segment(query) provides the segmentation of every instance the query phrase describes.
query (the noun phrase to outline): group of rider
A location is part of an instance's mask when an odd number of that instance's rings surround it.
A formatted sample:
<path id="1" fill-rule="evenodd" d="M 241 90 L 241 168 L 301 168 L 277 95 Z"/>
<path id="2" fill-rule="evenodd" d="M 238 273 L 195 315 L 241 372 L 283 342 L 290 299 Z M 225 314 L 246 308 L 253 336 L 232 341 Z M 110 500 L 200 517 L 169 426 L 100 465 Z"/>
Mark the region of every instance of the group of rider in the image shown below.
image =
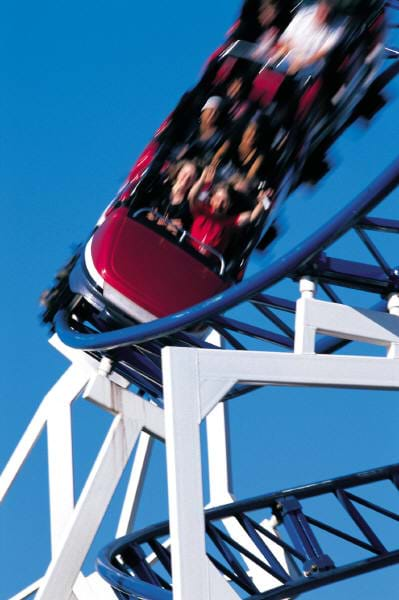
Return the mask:
<path id="1" fill-rule="evenodd" d="M 249 100 L 248 87 L 251 83 L 240 70 L 233 71 L 221 88 L 205 100 L 197 124 L 181 144 L 175 148 L 158 189 L 153 190 L 153 211 L 146 216 L 174 234 L 184 230 L 190 233 L 191 243 L 201 254 L 208 255 L 211 248 L 223 254 L 230 242 L 235 229 L 257 221 L 272 205 L 274 194 L 270 160 L 267 156 L 261 112 L 255 104 Z M 280 10 L 284 3 L 276 0 L 246 0 L 237 26 L 231 34 L 231 40 L 239 39 L 254 43 L 257 60 L 276 62 L 287 60 L 287 73 L 293 75 L 320 62 L 339 40 L 344 25 L 333 23 L 331 7 L 329 0 L 320 0 L 309 6 L 300 7 L 293 18 L 287 23 L 288 9 Z"/>

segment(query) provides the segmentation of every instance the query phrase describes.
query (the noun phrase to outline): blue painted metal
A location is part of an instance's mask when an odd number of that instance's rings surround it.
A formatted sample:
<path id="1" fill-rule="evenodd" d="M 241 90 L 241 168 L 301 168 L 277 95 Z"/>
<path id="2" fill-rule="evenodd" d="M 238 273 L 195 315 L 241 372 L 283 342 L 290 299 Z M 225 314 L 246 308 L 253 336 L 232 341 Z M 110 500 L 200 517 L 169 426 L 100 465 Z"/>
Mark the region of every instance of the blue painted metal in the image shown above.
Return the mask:
<path id="1" fill-rule="evenodd" d="M 355 523 L 372 545 L 375 552 L 379 554 L 383 554 L 387 552 L 387 550 L 376 535 L 369 526 L 365 520 L 348 497 L 344 490 L 339 489 L 335 492 L 337 497 L 343 506 Z"/>
<path id="2" fill-rule="evenodd" d="M 318 254 L 361 220 L 399 184 L 399 157 L 378 178 L 332 219 L 302 243 L 297 245 L 271 265 L 266 272 L 262 272 L 218 295 L 185 311 L 151 322 L 104 333 L 84 334 L 71 329 L 67 315 L 63 310 L 58 313 L 55 320 L 57 332 L 63 342 L 72 347 L 87 350 L 103 350 L 145 341 L 174 333 L 196 323 L 210 319 L 214 315 L 223 312 L 246 299 L 255 295 L 291 273 L 303 271 L 303 267 L 310 264 Z M 375 272 L 367 271 L 370 277 L 378 274 Z M 385 291 L 389 293 L 389 287 L 381 284 Z M 362 270 L 360 277 L 364 276 Z"/>
<path id="3" fill-rule="evenodd" d="M 290 578 L 282 566 L 259 535 L 252 523 L 252 521 L 244 514 L 237 516 L 237 519 L 261 553 L 270 565 L 272 569 L 272 574 L 281 581 L 287 582 Z"/>
<path id="4" fill-rule="evenodd" d="M 353 504 L 359 504 L 385 518 L 390 529 L 392 521 L 399 524 L 399 514 L 349 491 L 353 487 L 365 489 L 377 482 L 374 493 L 380 489 L 381 481 L 389 486 L 393 483 L 399 491 L 399 463 L 385 467 L 282 491 L 230 504 L 205 511 L 206 531 L 216 550 L 209 550 L 208 556 L 216 567 L 253 600 L 279 600 L 366 572 L 399 563 L 399 548 L 389 549 L 376 535 L 370 523 L 361 516 Z M 170 552 L 163 547 L 161 542 L 169 533 L 168 523 L 162 523 L 115 541 L 101 552 L 97 564 L 99 572 L 119 593 L 125 593 L 127 598 L 143 598 L 149 600 L 173 600 L 169 589 L 170 581 L 154 584 L 159 577 L 154 562 L 149 567 L 140 549 L 148 543 L 170 575 Z M 361 530 L 368 541 L 361 540 L 331 524 L 335 513 L 328 508 L 328 524 L 305 513 L 302 507 L 308 500 L 332 494 L 336 496 Z M 353 547 L 371 553 L 372 557 L 342 565 L 323 551 L 315 532 L 317 528 L 348 543 Z M 269 508 L 288 530 L 294 546 L 268 532 L 248 514 Z M 246 549 L 218 526 L 217 522 L 226 519 L 237 519 L 266 560 L 268 564 Z M 282 583 L 277 588 L 261 593 L 242 567 L 242 560 L 244 556 Z M 286 573 L 278 561 L 272 556 L 262 536 L 265 536 L 280 545 L 305 574 L 296 576 Z M 147 569 L 155 570 L 152 576 Z M 329 541 L 324 535 L 324 544 Z"/>
<path id="5" fill-rule="evenodd" d="M 311 574 L 311 572 L 328 570 L 335 566 L 333 562 L 329 556 L 323 552 L 304 515 L 302 510 L 302 506 L 295 496 L 289 496 L 277 499 L 277 508 L 278 514 L 287 530 L 296 548 L 303 553 L 307 558 L 304 562 L 304 567 L 305 573 Z"/>
<path id="6" fill-rule="evenodd" d="M 399 233 L 399 221 L 397 220 L 380 218 L 372 217 L 366 217 L 360 221 L 359 226 L 365 229 L 381 231 L 393 233 Z"/>
<path id="7" fill-rule="evenodd" d="M 238 320 L 219 316 L 214 318 L 211 322 L 222 326 L 226 329 L 232 330 L 255 339 L 266 340 L 284 347 L 289 348 L 293 347 L 292 339 L 286 337 L 249 324 Z"/>

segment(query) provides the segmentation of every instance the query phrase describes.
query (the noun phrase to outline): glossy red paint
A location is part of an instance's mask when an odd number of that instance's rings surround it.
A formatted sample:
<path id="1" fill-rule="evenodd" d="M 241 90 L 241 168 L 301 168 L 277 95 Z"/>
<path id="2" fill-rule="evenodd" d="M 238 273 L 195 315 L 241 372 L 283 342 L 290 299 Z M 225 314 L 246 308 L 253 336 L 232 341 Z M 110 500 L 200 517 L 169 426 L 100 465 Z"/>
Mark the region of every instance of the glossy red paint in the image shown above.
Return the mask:
<path id="1" fill-rule="evenodd" d="M 172 242 L 140 223 L 128 217 L 127 208 L 122 207 L 114 210 L 111 214 L 95 233 L 92 242 L 92 257 L 95 268 L 108 284 L 145 310 L 158 317 L 165 316 L 183 310 L 220 292 L 227 288 L 228 284 L 198 260 Z"/>
<path id="2" fill-rule="evenodd" d="M 156 140 L 152 140 L 146 147 L 137 160 L 130 172 L 127 178 L 127 182 L 133 183 L 139 181 L 144 172 L 150 165 L 158 148 L 158 143 Z M 128 198 L 130 194 L 130 187 L 120 198 L 122 202 Z"/>
<path id="3" fill-rule="evenodd" d="M 278 72 L 266 69 L 264 71 L 260 72 L 254 80 L 250 96 L 250 99 L 255 102 L 259 102 L 261 106 L 266 107 L 272 102 L 277 92 L 281 86 L 284 80 L 284 75 Z"/>

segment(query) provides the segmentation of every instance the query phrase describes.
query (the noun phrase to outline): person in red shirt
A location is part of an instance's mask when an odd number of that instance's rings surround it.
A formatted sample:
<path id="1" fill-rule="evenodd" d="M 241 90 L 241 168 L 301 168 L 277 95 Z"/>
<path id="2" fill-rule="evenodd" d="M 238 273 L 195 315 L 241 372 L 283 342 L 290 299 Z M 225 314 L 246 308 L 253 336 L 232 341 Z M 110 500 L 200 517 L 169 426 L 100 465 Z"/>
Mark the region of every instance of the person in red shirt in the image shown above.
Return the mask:
<path id="1" fill-rule="evenodd" d="M 193 238 L 192 243 L 201 254 L 209 255 L 208 246 L 223 254 L 235 229 L 257 220 L 263 212 L 269 208 L 271 203 L 269 197 L 271 190 L 262 193 L 258 197 L 256 207 L 251 211 L 245 211 L 233 216 L 228 214 L 231 206 L 233 187 L 228 183 L 220 183 L 212 186 L 215 175 L 215 170 L 214 166 L 208 166 L 204 170 L 200 178 L 194 185 L 189 194 L 189 199 L 193 220 L 190 233 Z M 204 188 L 208 189 L 209 203 L 204 199 Z"/>

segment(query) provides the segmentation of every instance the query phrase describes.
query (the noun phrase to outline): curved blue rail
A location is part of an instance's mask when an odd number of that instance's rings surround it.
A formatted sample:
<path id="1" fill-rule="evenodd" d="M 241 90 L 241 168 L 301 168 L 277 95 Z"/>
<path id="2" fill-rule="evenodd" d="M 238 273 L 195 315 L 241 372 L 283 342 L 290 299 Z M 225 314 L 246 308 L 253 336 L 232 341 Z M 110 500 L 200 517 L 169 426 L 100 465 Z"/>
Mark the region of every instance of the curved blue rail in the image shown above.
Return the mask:
<path id="1" fill-rule="evenodd" d="M 251 600 L 280 600 L 367 572 L 399 563 L 399 546 L 394 528 L 399 529 L 399 513 L 395 512 L 396 496 L 393 508 L 378 502 L 382 484 L 399 492 L 399 463 L 313 484 L 281 491 L 205 511 L 206 531 L 210 549 L 208 557 L 224 576 Z M 168 547 L 162 543 L 169 531 L 168 523 L 164 522 L 113 542 L 101 551 L 97 561 L 97 569 L 121 599 L 138 598 L 148 600 L 172 600 L 171 556 Z M 241 565 L 246 558 L 276 579 L 276 587 L 267 591 L 260 591 Z M 223 519 L 236 519 L 248 538 L 248 546 L 232 537 L 223 527 Z M 298 568 L 288 571 L 268 547 L 267 539 L 283 548 L 292 565 Z M 336 539 L 358 554 L 354 559 L 342 564 L 333 545 Z M 274 535 L 264 528 L 260 521 L 272 513 L 279 521 L 278 535 Z M 342 513 L 360 533 L 360 537 L 342 529 Z M 309 500 L 317 497 L 322 508 L 313 517 L 314 505 Z M 149 545 L 156 559 L 148 563 L 145 550 Z M 366 498 L 371 487 L 373 502 Z M 253 547 L 257 548 L 258 554 L 254 556 Z M 334 498 L 334 507 L 328 499 Z"/>
<path id="2" fill-rule="evenodd" d="M 147 323 L 103 333 L 82 333 L 71 329 L 66 312 L 61 310 L 55 318 L 56 330 L 62 341 L 73 348 L 85 350 L 104 350 L 139 343 L 172 334 L 223 312 L 245 300 L 253 297 L 282 278 L 300 271 L 306 272 L 306 266 L 313 262 L 315 257 L 351 228 L 361 224 L 361 220 L 399 185 L 399 157 L 380 176 L 332 219 L 313 234 L 273 263 L 266 272 L 262 272 L 208 300 L 179 313 Z M 375 280 L 374 284 L 377 292 L 383 291 L 387 294 L 399 288 L 399 280 L 393 267 L 379 286 Z M 351 284 L 356 287 L 356 279 L 364 279 L 365 273 L 352 272 Z M 398 227 L 399 223 L 391 223 L 393 228 Z M 322 277 L 322 266 L 317 274 Z"/>

